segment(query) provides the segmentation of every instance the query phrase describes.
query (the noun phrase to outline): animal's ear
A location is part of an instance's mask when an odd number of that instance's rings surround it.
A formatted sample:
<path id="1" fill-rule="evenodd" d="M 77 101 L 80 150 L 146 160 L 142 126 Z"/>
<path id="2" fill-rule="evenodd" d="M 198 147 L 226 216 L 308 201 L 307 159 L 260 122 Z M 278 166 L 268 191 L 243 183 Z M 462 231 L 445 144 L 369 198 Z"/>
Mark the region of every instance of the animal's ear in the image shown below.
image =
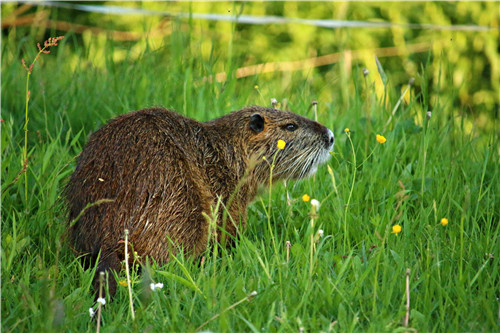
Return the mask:
<path id="1" fill-rule="evenodd" d="M 260 114 L 256 113 L 252 115 L 250 119 L 250 127 L 253 131 L 258 133 L 264 131 L 265 121 L 264 119 Z"/>

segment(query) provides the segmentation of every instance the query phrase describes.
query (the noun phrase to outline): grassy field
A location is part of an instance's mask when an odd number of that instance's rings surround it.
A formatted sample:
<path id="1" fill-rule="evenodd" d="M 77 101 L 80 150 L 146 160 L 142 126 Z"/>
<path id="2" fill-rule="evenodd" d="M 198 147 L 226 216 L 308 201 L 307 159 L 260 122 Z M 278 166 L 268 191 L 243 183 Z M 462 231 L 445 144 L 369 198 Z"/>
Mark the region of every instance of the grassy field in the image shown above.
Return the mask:
<path id="1" fill-rule="evenodd" d="M 318 99 L 317 119 L 331 129 L 337 138 L 332 158 L 311 179 L 273 186 L 270 200 L 266 189 L 249 209 L 248 227 L 231 254 L 219 246 L 207 250 L 203 264 L 181 257 L 165 266 L 149 265 L 139 274 L 132 268 L 132 293 L 136 320 L 132 320 L 127 287 L 119 287 L 116 297 L 103 307 L 101 331 L 198 331 L 374 331 L 499 331 L 500 232 L 499 133 L 478 131 L 464 114 L 453 113 L 458 97 L 447 78 L 437 83 L 445 92 L 430 100 L 426 74 L 428 63 L 424 62 L 414 84 L 392 116 L 404 87 L 391 84 L 391 72 L 386 68 L 388 80 L 385 97 L 376 94 L 375 84 L 380 84 L 380 74 L 372 71 L 365 78 L 361 66 L 355 66 L 350 76 L 338 74 L 339 79 L 320 91 L 337 97 L 327 104 Z M 88 50 L 80 47 L 75 35 L 70 34 L 48 55 L 41 55 L 30 78 L 27 185 L 22 174 L 24 141 L 26 77 L 20 58 L 31 64 L 37 53 L 35 37 L 2 39 L 1 149 L 2 153 L 1 326 L 4 332 L 96 331 L 96 322 L 89 317 L 89 307 L 96 309 L 91 286 L 93 270 L 84 270 L 64 239 L 66 225 L 62 190 L 89 135 L 115 115 L 157 104 L 202 121 L 211 119 L 248 105 L 270 105 L 270 98 L 277 98 L 282 107 L 314 119 L 311 103 L 321 94 L 309 85 L 320 72 L 299 71 L 292 73 L 262 75 L 220 83 L 207 79 L 221 64 L 216 52 L 230 54 L 232 49 L 218 50 L 207 60 L 200 56 L 200 45 L 190 40 L 190 31 L 174 31 L 163 50 L 143 53 L 136 59 L 113 60 L 114 43 L 94 44 L 101 49 L 104 66 L 94 66 Z M 321 202 L 317 216 L 311 214 L 311 204 L 302 200 L 304 193 Z M 408 287 L 410 299 L 408 328 L 404 326 Z M 238 65 L 230 56 L 224 67 L 231 73 Z M 149 282 L 163 282 L 164 288 L 150 291 Z M 449 64 L 444 53 L 440 62 L 444 71 Z M 386 137 L 386 143 L 376 141 L 376 134 Z M 393 233 L 393 226 L 401 226 L 401 232 Z M 118 278 L 124 281 L 125 271 Z"/>

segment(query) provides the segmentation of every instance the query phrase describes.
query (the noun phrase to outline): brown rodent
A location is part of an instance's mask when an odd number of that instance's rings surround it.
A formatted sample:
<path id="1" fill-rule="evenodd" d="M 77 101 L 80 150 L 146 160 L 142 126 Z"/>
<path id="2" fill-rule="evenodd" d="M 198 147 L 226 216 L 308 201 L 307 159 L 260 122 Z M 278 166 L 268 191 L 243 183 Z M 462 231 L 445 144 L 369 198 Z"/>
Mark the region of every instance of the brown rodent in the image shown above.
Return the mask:
<path id="1" fill-rule="evenodd" d="M 140 257 L 148 256 L 161 263 L 166 262 L 171 254 L 180 248 L 196 257 L 207 248 L 209 223 L 202 213 L 210 215 L 211 209 L 216 206 L 219 197 L 226 210 L 227 218 L 223 218 L 223 208 L 219 209 L 217 239 L 221 240 L 222 228 L 235 237 L 238 229 L 245 226 L 247 205 L 255 198 L 259 186 L 269 184 L 270 165 L 275 157 L 272 181 L 303 178 L 314 173 L 318 165 L 327 160 L 334 143 L 333 133 L 323 125 L 293 113 L 255 106 L 242 109 L 206 123 L 199 122 L 163 108 L 150 108 L 122 115 L 112 120 L 92 135 L 80 156 L 75 170 L 66 188 L 66 196 L 69 208 L 69 235 L 77 251 L 88 255 L 93 263 L 100 256 L 97 271 L 120 270 L 124 255 L 123 237 L 125 228 L 129 230 L 129 241 Z M 111 295 L 116 291 L 116 281 L 109 277 L 108 285 Z M 285 141 L 286 145 L 282 151 L 277 148 L 278 139 Z"/>

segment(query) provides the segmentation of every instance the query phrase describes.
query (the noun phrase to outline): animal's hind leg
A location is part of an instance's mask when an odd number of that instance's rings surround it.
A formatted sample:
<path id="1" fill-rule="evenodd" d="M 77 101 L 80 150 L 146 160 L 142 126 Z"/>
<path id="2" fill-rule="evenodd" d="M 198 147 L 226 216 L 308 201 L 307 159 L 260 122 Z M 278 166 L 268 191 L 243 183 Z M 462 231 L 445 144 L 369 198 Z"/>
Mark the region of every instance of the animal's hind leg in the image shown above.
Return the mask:
<path id="1" fill-rule="evenodd" d="M 105 273 L 105 278 L 103 286 L 103 295 L 105 294 L 107 289 L 109 292 L 109 296 L 112 297 L 115 295 L 117 287 L 117 283 L 114 277 L 113 272 L 119 272 L 121 268 L 121 264 L 120 260 L 116 251 L 112 251 L 108 253 L 102 253 L 102 257 L 99 261 L 93 283 L 94 289 L 96 292 L 95 300 L 99 297 L 99 292 L 100 284 L 99 279 L 101 271 Z"/>

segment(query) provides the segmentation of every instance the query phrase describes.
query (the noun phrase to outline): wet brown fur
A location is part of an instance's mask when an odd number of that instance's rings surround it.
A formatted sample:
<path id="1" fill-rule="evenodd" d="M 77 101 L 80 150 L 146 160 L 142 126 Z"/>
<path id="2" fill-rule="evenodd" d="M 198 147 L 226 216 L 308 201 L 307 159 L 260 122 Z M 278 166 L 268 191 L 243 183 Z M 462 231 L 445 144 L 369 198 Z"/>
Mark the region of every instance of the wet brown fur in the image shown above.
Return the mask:
<path id="1" fill-rule="evenodd" d="M 136 252 L 143 257 L 149 256 L 160 262 L 166 262 L 174 249 L 170 245 L 175 244 L 196 257 L 206 249 L 208 238 L 208 222 L 202 213 L 210 214 L 211 207 L 215 207 L 219 196 L 233 222 L 225 222 L 225 231 L 236 237 L 237 229 L 245 226 L 247 205 L 255 198 L 258 187 L 269 183 L 269 165 L 276 153 L 273 180 L 304 177 L 314 172 L 317 165 L 325 161 L 333 142 L 333 135 L 323 125 L 295 114 L 262 107 L 248 107 L 207 123 L 199 122 L 162 108 L 145 109 L 117 117 L 92 135 L 79 158 L 76 169 L 65 189 L 69 207 L 69 221 L 74 221 L 69 229 L 69 235 L 77 251 L 90 255 L 91 261 L 95 261 L 101 252 L 97 271 L 120 270 L 124 258 L 123 241 L 124 230 L 129 229 L 129 240 Z M 264 120 L 263 130 L 255 131 L 249 124 L 256 113 Z M 102 199 L 113 199 L 89 208 L 75 221 L 86 206 Z M 287 143 L 284 150 L 278 151 L 276 144 L 279 138 Z M 110 293 L 115 293 L 116 283 L 112 278 L 108 280 Z M 286 126 L 292 123 L 299 127 L 294 131 L 287 130 Z M 222 227 L 222 212 L 217 223 Z"/>

